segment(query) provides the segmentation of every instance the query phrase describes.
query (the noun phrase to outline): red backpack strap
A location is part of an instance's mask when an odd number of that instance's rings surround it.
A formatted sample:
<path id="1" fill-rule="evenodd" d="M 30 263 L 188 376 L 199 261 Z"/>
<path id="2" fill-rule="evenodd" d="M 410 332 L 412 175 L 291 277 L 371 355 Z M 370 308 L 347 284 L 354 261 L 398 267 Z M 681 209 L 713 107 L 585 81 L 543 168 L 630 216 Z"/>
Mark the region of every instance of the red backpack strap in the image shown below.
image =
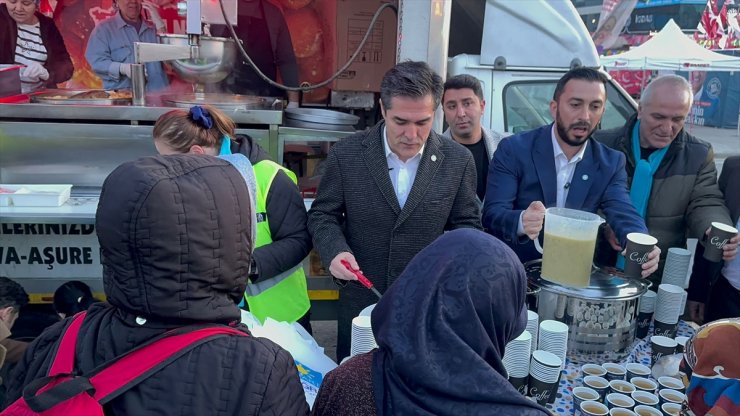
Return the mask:
<path id="1" fill-rule="evenodd" d="M 248 334 L 233 328 L 225 327 L 209 327 L 166 337 L 141 348 L 131 351 L 93 376 L 89 377 L 90 382 L 95 388 L 94 398 L 103 405 L 143 381 L 191 350 L 200 345 L 213 339 L 225 336 L 247 336 Z"/>
<path id="2" fill-rule="evenodd" d="M 75 315 L 65 330 L 48 373 L 49 377 L 61 374 L 71 374 L 74 369 L 75 354 L 77 337 L 82 324 L 87 313 L 83 311 Z"/>

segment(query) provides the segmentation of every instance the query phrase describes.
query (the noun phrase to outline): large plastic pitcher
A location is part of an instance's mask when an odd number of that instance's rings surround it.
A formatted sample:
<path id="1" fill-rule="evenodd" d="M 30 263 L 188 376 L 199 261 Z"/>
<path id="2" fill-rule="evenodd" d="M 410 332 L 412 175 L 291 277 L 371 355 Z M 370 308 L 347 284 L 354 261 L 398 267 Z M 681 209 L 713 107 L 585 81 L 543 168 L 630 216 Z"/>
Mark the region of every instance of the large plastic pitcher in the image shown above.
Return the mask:
<path id="1" fill-rule="evenodd" d="M 543 256 L 541 276 L 550 281 L 573 287 L 588 287 L 592 270 L 592 265 L 599 225 L 605 221 L 598 215 L 583 211 L 565 208 L 548 208 L 545 215 L 544 228 L 544 251 L 537 238 L 534 240 L 536 248 Z"/>

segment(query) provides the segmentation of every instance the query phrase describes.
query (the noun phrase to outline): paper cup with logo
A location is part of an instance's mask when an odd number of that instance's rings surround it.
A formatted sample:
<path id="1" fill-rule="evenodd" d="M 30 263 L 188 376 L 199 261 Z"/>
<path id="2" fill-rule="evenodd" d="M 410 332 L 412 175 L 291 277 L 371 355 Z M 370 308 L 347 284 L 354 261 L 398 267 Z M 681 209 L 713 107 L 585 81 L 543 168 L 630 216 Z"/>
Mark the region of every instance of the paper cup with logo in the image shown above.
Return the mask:
<path id="1" fill-rule="evenodd" d="M 669 338 L 673 338 L 677 331 L 677 323 L 668 323 L 662 322 L 658 320 L 655 320 L 653 330 L 654 335 L 664 336 Z"/>
<path id="2" fill-rule="evenodd" d="M 718 262 L 722 260 L 723 254 L 723 248 L 738 232 L 737 228 L 718 222 L 712 222 L 710 232 L 705 244 L 704 258 L 709 261 L 714 262 Z"/>
<path id="3" fill-rule="evenodd" d="M 607 371 L 605 378 L 610 381 L 613 380 L 624 380 L 626 372 L 625 367 L 619 364 L 615 363 L 605 363 L 601 366 Z"/>
<path id="4" fill-rule="evenodd" d="M 572 394 L 574 403 L 573 408 L 574 412 L 576 412 L 576 409 L 579 409 L 582 402 L 589 401 L 598 401 L 600 398 L 599 394 L 594 390 L 588 387 L 579 386 L 574 388 Z"/>
<path id="5" fill-rule="evenodd" d="M 633 416 L 637 415 L 633 411 L 626 408 L 612 408 L 611 410 L 610 408 L 609 416 Z"/>
<path id="6" fill-rule="evenodd" d="M 674 354 L 677 346 L 676 340 L 665 336 L 655 335 L 650 338 L 651 348 L 651 365 L 655 365 L 661 357 L 665 355 L 669 355 Z"/>
<path id="7" fill-rule="evenodd" d="M 591 376 L 596 376 L 603 377 L 608 373 L 601 365 L 595 364 L 585 364 L 581 366 L 581 371 L 582 377 Z"/>
<path id="8" fill-rule="evenodd" d="M 663 389 L 658 392 L 659 401 L 661 405 L 668 403 L 672 403 L 680 405 L 684 402 L 686 398 L 685 394 L 681 393 L 680 391 L 669 389 Z"/>
<path id="9" fill-rule="evenodd" d="M 677 391 L 684 393 L 685 391 L 685 386 L 683 382 L 679 379 L 669 376 L 662 376 L 658 378 L 659 389 L 669 389 Z"/>
<path id="10" fill-rule="evenodd" d="M 655 408 L 657 409 L 659 405 L 659 397 L 652 393 L 645 391 L 641 391 L 639 390 L 634 392 L 629 396 L 635 401 L 636 405 L 643 405 Z"/>
<path id="11" fill-rule="evenodd" d="M 662 412 L 656 408 L 655 408 L 648 406 L 642 405 L 639 405 L 635 406 L 634 411 L 638 416 L 663 416 Z"/>
<path id="12" fill-rule="evenodd" d="M 581 415 L 586 416 L 606 416 L 609 414 L 609 410 L 607 406 L 603 404 L 596 401 L 585 401 L 580 404 L 580 409 Z"/>
<path id="13" fill-rule="evenodd" d="M 600 395 L 600 400 L 604 399 L 609 388 L 609 381 L 602 377 L 596 376 L 585 376 L 584 379 L 583 384 L 588 387 L 596 391 Z"/>
<path id="14" fill-rule="evenodd" d="M 688 341 L 689 337 L 683 336 L 679 336 L 674 338 L 676 341 L 678 345 L 677 346 L 677 353 L 683 353 L 685 348 L 686 342 Z"/>
<path id="15" fill-rule="evenodd" d="M 624 273 L 626 277 L 640 278 L 642 271 L 642 265 L 648 261 L 648 255 L 654 248 L 658 241 L 657 239 L 647 234 L 639 233 L 629 233 L 627 236 L 627 241 L 625 258 Z"/>
<path id="16" fill-rule="evenodd" d="M 609 388 L 610 393 L 621 393 L 627 395 L 629 395 L 636 390 L 635 386 L 629 382 L 620 379 L 610 380 L 610 390 Z"/>
<path id="17" fill-rule="evenodd" d="M 649 333 L 650 325 L 653 319 L 653 312 L 639 312 L 637 316 L 636 328 L 635 333 L 636 338 L 642 339 L 646 337 Z"/>
<path id="18" fill-rule="evenodd" d="M 620 393 L 611 393 L 606 396 L 605 403 L 609 409 L 620 407 L 618 408 L 623 408 L 630 409 L 635 406 L 635 401 L 630 397 L 624 394 Z"/>
<path id="19" fill-rule="evenodd" d="M 526 395 L 528 390 L 529 375 L 523 377 L 509 377 L 509 381 L 522 395 Z"/>
<path id="20" fill-rule="evenodd" d="M 662 409 L 664 415 L 675 416 L 679 416 L 681 411 L 682 406 L 681 404 L 673 403 L 665 403 L 661 405 L 661 411 Z"/>
<path id="21" fill-rule="evenodd" d="M 550 403 L 553 403 L 557 394 L 558 385 L 559 385 L 558 381 L 552 382 L 544 382 L 532 376 L 529 379 L 529 387 L 528 395 L 536 399 L 537 403 L 544 406 Z"/>
<path id="22" fill-rule="evenodd" d="M 635 387 L 637 391 L 642 391 L 654 394 L 658 388 L 658 384 L 655 380 L 650 379 L 646 377 L 634 377 L 629 380 Z"/>
<path id="23" fill-rule="evenodd" d="M 651 369 L 644 365 L 637 363 L 629 363 L 625 365 L 627 371 L 626 380 L 631 382 L 632 378 L 639 377 L 649 377 L 651 374 Z"/>

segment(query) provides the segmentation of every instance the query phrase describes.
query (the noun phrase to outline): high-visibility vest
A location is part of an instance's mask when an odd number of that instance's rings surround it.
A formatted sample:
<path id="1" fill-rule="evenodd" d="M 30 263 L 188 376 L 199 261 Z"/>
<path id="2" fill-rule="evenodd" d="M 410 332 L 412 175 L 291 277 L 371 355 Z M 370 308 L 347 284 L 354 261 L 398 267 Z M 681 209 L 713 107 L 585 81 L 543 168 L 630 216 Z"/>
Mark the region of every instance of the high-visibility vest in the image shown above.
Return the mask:
<path id="1" fill-rule="evenodd" d="M 245 293 L 245 299 L 248 304 L 250 312 L 262 322 L 268 317 L 278 321 L 295 322 L 304 315 L 310 309 L 310 302 L 307 291 L 307 284 L 302 262 L 292 268 L 274 277 L 254 283 L 248 282 Z M 270 219 L 266 209 L 267 196 L 275 176 L 282 170 L 297 184 L 297 178 L 293 172 L 269 160 L 265 160 L 253 165 L 257 184 L 256 207 L 257 227 L 255 248 L 270 244 L 272 240 L 269 223 Z"/>

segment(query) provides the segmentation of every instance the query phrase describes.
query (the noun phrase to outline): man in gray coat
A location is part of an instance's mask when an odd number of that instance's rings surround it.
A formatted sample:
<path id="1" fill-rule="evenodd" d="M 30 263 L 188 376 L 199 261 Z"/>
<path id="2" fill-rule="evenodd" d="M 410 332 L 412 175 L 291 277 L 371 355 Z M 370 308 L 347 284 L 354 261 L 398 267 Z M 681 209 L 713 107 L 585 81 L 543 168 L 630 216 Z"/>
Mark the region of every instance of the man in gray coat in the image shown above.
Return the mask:
<path id="1" fill-rule="evenodd" d="M 449 127 L 444 133 L 444 137 L 453 140 L 467 148 L 473 155 L 476 166 L 477 180 L 477 195 L 482 202 L 485 196 L 489 164 L 498 145 L 504 136 L 497 132 L 487 129 L 481 125 L 481 119 L 486 106 L 480 81 L 472 75 L 462 74 L 450 78 L 445 82 L 442 103 L 445 120 Z"/>
<path id="2" fill-rule="evenodd" d="M 404 62 L 389 70 L 382 80 L 380 106 L 384 120 L 368 130 L 345 138 L 333 146 L 327 157 L 326 168 L 315 200 L 309 212 L 308 225 L 315 247 L 337 283 L 344 286 L 339 298 L 337 360 L 350 354 L 351 321 L 365 307 L 377 301 L 377 297 L 358 283 L 354 274 L 343 265 L 344 260 L 354 269 L 360 269 L 381 292 L 385 291 L 402 272 L 411 258 L 447 230 L 465 227 L 481 229 L 480 206 L 476 196 L 476 178 L 475 163 L 470 152 L 457 143 L 443 138 L 432 131 L 432 120 L 442 95 L 442 79 L 424 62 Z"/>

